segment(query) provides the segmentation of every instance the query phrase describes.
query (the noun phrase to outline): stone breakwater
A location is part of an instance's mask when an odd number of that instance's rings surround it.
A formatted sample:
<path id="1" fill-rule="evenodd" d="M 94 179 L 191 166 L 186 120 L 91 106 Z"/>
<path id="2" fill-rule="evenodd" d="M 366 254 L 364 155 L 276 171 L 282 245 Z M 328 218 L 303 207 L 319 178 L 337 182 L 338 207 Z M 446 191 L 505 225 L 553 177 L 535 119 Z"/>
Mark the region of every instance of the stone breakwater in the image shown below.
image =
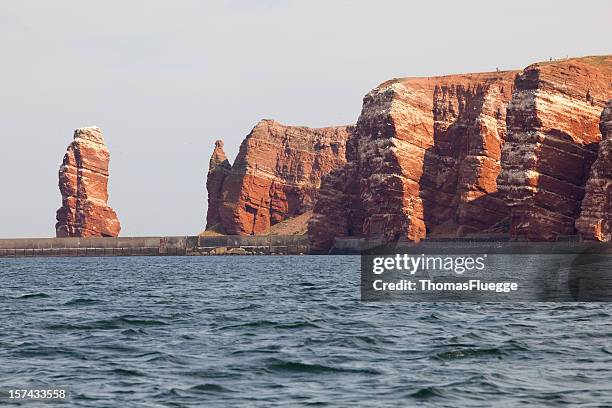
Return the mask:
<path id="1" fill-rule="evenodd" d="M 347 126 L 312 128 L 284 125 L 272 120 L 261 120 L 242 142 L 235 162 L 231 166 L 223 150 L 223 141 L 217 141 L 210 162 L 207 178 L 208 198 L 207 229 L 226 234 L 249 235 L 268 234 L 272 226 L 307 213 L 312 210 L 317 200 L 321 179 L 325 175 L 346 163 L 345 144 L 353 128 Z"/>
<path id="2" fill-rule="evenodd" d="M 307 253 L 309 249 L 306 237 L 302 236 L 224 236 L 214 237 L 178 236 L 176 237 L 114 237 L 80 238 L 76 237 L 66 238 L 14 239 L 0 239 L 0 257 L 42 257 L 65 256 L 187 256 L 210 255 L 295 255 Z"/>
<path id="3" fill-rule="evenodd" d="M 56 237 L 117 237 L 121 229 L 117 215 L 113 209 L 108 206 L 108 184 L 110 155 L 101 131 L 98 127 L 85 127 L 76 129 L 74 133 L 74 140 L 68 147 L 59 171 L 59 187 L 62 198 L 62 206 L 57 211 Z"/>

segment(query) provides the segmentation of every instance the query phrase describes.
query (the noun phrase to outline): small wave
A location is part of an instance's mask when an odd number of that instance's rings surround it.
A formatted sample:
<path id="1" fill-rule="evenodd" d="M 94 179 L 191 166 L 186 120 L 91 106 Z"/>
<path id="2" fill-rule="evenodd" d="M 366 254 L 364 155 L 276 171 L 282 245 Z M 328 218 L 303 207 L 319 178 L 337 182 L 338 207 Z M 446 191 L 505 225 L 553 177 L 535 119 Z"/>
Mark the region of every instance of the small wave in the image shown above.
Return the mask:
<path id="1" fill-rule="evenodd" d="M 201 378 L 239 378 L 243 375 L 238 372 L 233 372 L 222 369 L 217 370 L 215 369 L 209 369 L 207 370 L 193 370 L 186 373 L 188 375 L 192 377 Z"/>
<path id="2" fill-rule="evenodd" d="M 61 323 L 57 323 L 59 324 L 49 324 L 43 327 L 48 330 L 60 331 L 69 330 L 76 330 L 80 328 L 77 325 Z"/>
<path id="3" fill-rule="evenodd" d="M 570 303 L 566 304 L 562 304 L 554 307 L 553 310 L 556 311 L 578 310 L 583 310 L 587 309 L 587 305 L 576 303 Z"/>
<path id="4" fill-rule="evenodd" d="M 116 343 L 114 342 L 109 344 L 101 344 L 90 347 L 96 350 L 102 350 L 114 352 L 131 353 L 141 350 L 135 347 L 129 346 L 125 343 Z"/>
<path id="5" fill-rule="evenodd" d="M 416 391 L 410 395 L 410 397 L 421 400 L 426 399 L 437 397 L 444 397 L 444 393 L 440 388 L 433 386 L 421 388 Z"/>
<path id="6" fill-rule="evenodd" d="M 151 319 L 137 319 L 121 317 L 116 318 L 95 320 L 79 323 L 68 323 L 52 324 L 45 326 L 46 329 L 53 330 L 112 330 L 123 329 L 133 327 L 139 328 L 146 327 L 164 326 L 169 324 L 163 321 Z"/>
<path id="7" fill-rule="evenodd" d="M 357 335 L 359 336 L 354 336 L 349 339 L 354 340 L 354 344 L 358 344 L 361 343 L 369 345 L 379 344 L 380 342 L 379 341 L 376 337 L 372 336 L 364 335 Z M 388 342 L 391 343 L 395 343 L 393 342 Z"/>
<path id="8" fill-rule="evenodd" d="M 234 391 L 230 389 L 217 384 L 210 383 L 207 383 L 203 384 L 199 384 L 188 389 L 190 391 L 208 393 L 212 392 L 217 393 L 221 393 L 234 392 Z"/>
<path id="9" fill-rule="evenodd" d="M 458 336 L 454 336 L 449 339 L 450 343 L 462 343 L 468 341 L 475 342 L 479 340 L 483 340 L 485 337 L 475 332 L 470 331 L 470 332 Z"/>
<path id="10" fill-rule="evenodd" d="M 133 318 L 129 318 L 121 317 L 120 320 L 121 321 L 129 325 L 138 326 L 164 326 L 169 324 L 163 320 L 149 319 Z"/>
<path id="11" fill-rule="evenodd" d="M 418 320 L 423 321 L 433 321 L 444 320 L 443 316 L 439 313 L 434 312 L 430 314 L 425 316 L 421 316 Z"/>
<path id="12" fill-rule="evenodd" d="M 134 329 L 130 328 L 122 331 L 121 334 L 128 336 L 134 336 L 143 335 L 147 335 L 148 333 L 147 331 L 142 328 Z"/>
<path id="13" fill-rule="evenodd" d="M 50 298 L 51 296 L 45 293 L 41 293 L 26 294 L 18 297 L 18 299 L 26 299 L 45 298 Z"/>
<path id="14" fill-rule="evenodd" d="M 527 351 L 530 349 L 528 344 L 522 341 L 514 339 L 512 339 L 505 342 L 503 343 L 505 344 L 504 349 L 508 351 Z"/>
<path id="15" fill-rule="evenodd" d="M 313 364 L 298 362 L 273 359 L 271 363 L 267 364 L 266 368 L 271 371 L 281 372 L 304 373 L 352 373 L 375 374 L 380 374 L 380 372 L 376 370 L 364 368 L 362 369 L 334 367 L 318 364 Z"/>
<path id="16" fill-rule="evenodd" d="M 92 329 L 116 329 L 133 326 L 135 327 L 164 326 L 168 324 L 164 321 L 152 319 L 132 318 L 125 317 L 121 316 L 116 318 L 107 319 L 103 319 L 91 322 L 91 323 L 83 325 L 83 328 Z"/>
<path id="17" fill-rule="evenodd" d="M 338 372 L 342 372 L 343 370 L 328 366 L 317 364 L 310 364 L 298 362 L 286 361 L 278 361 L 269 365 L 266 367 L 273 371 L 305 372 L 306 373 L 323 373 L 328 372 L 333 373 Z"/>
<path id="18" fill-rule="evenodd" d="M 44 358 L 50 356 L 59 357 L 57 356 L 75 357 L 79 358 L 82 357 L 82 354 L 74 349 L 66 347 L 50 346 L 37 345 L 33 345 L 29 347 L 22 347 L 15 352 L 16 355 L 20 357 L 40 357 Z"/>
<path id="19" fill-rule="evenodd" d="M 194 315 L 194 313 L 190 312 L 180 312 L 176 313 L 173 313 L 166 317 L 170 320 L 179 320 L 193 317 Z"/>
<path id="20" fill-rule="evenodd" d="M 272 345 L 272 346 L 256 348 L 254 349 L 245 349 L 237 350 L 231 353 L 231 354 L 236 355 L 244 354 L 259 353 L 277 353 L 280 349 L 281 351 L 281 346 L 277 345 Z"/>
<path id="21" fill-rule="evenodd" d="M 150 353 L 146 353 L 137 357 L 141 358 L 145 358 L 144 361 L 147 362 L 168 362 L 178 364 L 183 364 L 186 362 L 180 358 L 170 354 L 159 352 L 152 352 Z"/>
<path id="22" fill-rule="evenodd" d="M 252 303 L 249 304 L 244 306 L 242 306 L 235 308 L 227 309 L 230 311 L 238 311 L 253 310 L 262 308 L 263 306 L 258 304 Z"/>
<path id="23" fill-rule="evenodd" d="M 297 321 L 299 322 L 288 323 L 284 323 L 276 325 L 276 328 L 283 329 L 287 329 L 306 328 L 321 328 L 321 326 L 314 323 L 315 322 L 307 321 Z"/>
<path id="24" fill-rule="evenodd" d="M 255 328 L 275 326 L 279 323 L 267 320 L 259 320 L 257 321 L 251 322 L 238 324 L 228 325 L 219 327 L 218 330 L 222 330 L 242 328 Z"/>
<path id="25" fill-rule="evenodd" d="M 455 349 L 442 352 L 436 354 L 434 358 L 441 360 L 453 360 L 466 358 L 479 357 L 483 357 L 494 356 L 500 358 L 507 354 L 503 349 L 493 347 L 495 348 L 467 348 Z"/>
<path id="26" fill-rule="evenodd" d="M 116 368 L 111 371 L 112 373 L 122 377 L 141 377 L 146 376 L 146 374 L 140 371 L 133 369 L 120 368 Z"/>
<path id="27" fill-rule="evenodd" d="M 76 298 L 68 301 L 63 304 L 66 306 L 77 306 L 88 305 L 97 304 L 101 302 L 98 300 L 86 298 Z"/>
<path id="28" fill-rule="evenodd" d="M 582 314 L 578 317 L 575 317 L 573 320 L 577 322 L 584 321 L 591 321 L 598 318 L 606 318 L 610 317 L 610 313 L 600 312 L 594 312 L 596 313 L 586 314 Z"/>
<path id="29" fill-rule="evenodd" d="M 185 397 L 184 392 L 182 389 L 174 388 L 169 388 L 171 389 L 161 392 L 153 397 L 157 399 L 162 398 L 167 398 L 169 397 L 174 398 L 181 397 Z"/>
<path id="30" fill-rule="evenodd" d="M 307 321 L 285 322 L 277 322 L 266 320 L 260 320 L 258 321 L 250 322 L 219 327 L 218 331 L 219 330 L 223 330 L 243 328 L 265 328 L 288 329 L 311 328 L 320 328 L 322 327 L 313 322 Z"/>
<path id="31" fill-rule="evenodd" d="M 355 336 L 347 336 L 339 338 L 326 339 L 308 338 L 305 340 L 305 344 L 325 344 L 333 346 L 348 347 L 358 349 L 367 349 L 374 345 L 394 345 L 397 343 L 392 340 L 384 338 L 379 338 L 375 336 L 363 335 L 359 335 Z"/>

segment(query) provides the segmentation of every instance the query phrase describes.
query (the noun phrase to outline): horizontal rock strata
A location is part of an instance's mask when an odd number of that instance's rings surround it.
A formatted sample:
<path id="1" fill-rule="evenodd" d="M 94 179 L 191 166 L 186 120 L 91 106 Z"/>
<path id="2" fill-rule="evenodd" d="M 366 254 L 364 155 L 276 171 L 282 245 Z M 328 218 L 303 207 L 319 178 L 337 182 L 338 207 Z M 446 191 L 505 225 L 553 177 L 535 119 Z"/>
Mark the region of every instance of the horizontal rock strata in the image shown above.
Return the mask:
<path id="1" fill-rule="evenodd" d="M 600 143 L 608 127 L 607 113 L 602 116 L 601 133 L 598 127 L 602 110 L 612 95 L 612 56 L 601 56 L 570 59 L 533 64 L 523 70 L 422 78 L 394 79 L 383 83 L 364 96 L 362 111 L 355 126 L 317 129 L 284 126 L 272 121 L 261 121 L 243 142 L 234 166 L 220 165 L 226 159 L 212 158 L 208 184 L 211 192 L 208 225 L 219 224 L 226 234 L 266 234 L 271 226 L 313 210 L 307 229 L 312 249 L 323 252 L 330 248 L 337 237 L 357 237 L 378 238 L 387 242 L 402 240 L 418 241 L 428 237 L 454 238 L 495 233 L 510 234 L 513 238 L 537 241 L 555 240 L 578 231 L 587 239 L 609 240 L 609 142 Z"/>
<path id="2" fill-rule="evenodd" d="M 576 231 L 574 226 L 584 194 L 584 187 L 590 168 L 596 157 L 598 144 L 602 138 L 599 129 L 600 115 L 605 103 L 612 95 L 612 57 L 589 57 L 546 63 L 540 63 L 529 66 L 517 77 L 513 97 L 507 111 L 507 138 L 502 150 L 502 170 L 498 180 L 499 190 L 504 196 L 511 209 L 510 232 L 513 237 L 536 241 L 553 240 L 566 235 L 574 235 Z"/>
<path id="3" fill-rule="evenodd" d="M 209 208 L 207 218 L 207 229 L 215 228 L 220 232 L 230 234 L 253 235 L 269 233 L 271 226 L 312 210 L 317 199 L 322 176 L 345 164 L 345 144 L 352 130 L 352 126 L 327 127 L 318 129 L 293 126 L 286 126 L 271 120 L 261 120 L 242 143 L 237 157 L 231 167 L 224 166 L 220 168 L 218 162 L 222 157 L 216 148 L 212 158 L 207 183 L 209 190 Z"/>
<path id="4" fill-rule="evenodd" d="M 601 116 L 600 129 L 603 139 L 599 146 L 597 159 L 593 165 L 585 188 L 585 195 L 582 201 L 580 217 L 576 220 L 576 227 L 584 239 L 608 242 L 612 241 L 612 100 L 609 100 Z"/>
<path id="5" fill-rule="evenodd" d="M 598 128 L 600 113 L 612 90 L 611 56 L 571 59 L 531 65 L 522 71 L 459 75 L 441 77 L 396 79 L 383 83 L 365 96 L 361 114 L 352 137 L 347 143 L 347 164 L 324 177 L 318 202 L 309 225 L 309 234 L 313 250 L 324 251 L 332 245 L 334 237 L 358 237 L 379 238 L 387 242 L 402 239 L 417 241 L 427 237 L 458 237 L 470 234 L 509 233 L 514 237 L 540 241 L 577 233 L 574 224 L 580 210 L 585 184 L 601 138 Z M 607 206 L 602 189 L 607 186 L 600 166 L 591 178 L 601 208 L 590 210 L 585 206 L 584 216 L 596 235 L 607 228 L 604 220 Z"/>
<path id="6" fill-rule="evenodd" d="M 68 147 L 59 171 L 59 187 L 62 197 L 62 206 L 57 212 L 56 237 L 117 237 L 120 231 L 120 223 L 114 210 L 108 206 L 109 151 L 99 128 L 95 127 L 83 127 L 75 130 L 73 142 Z"/>
<path id="7" fill-rule="evenodd" d="M 319 199 L 309 226 L 309 236 L 314 250 L 324 250 L 332 245 L 333 237 L 352 236 L 376 237 L 388 241 L 403 239 L 418 241 L 429 235 L 455 236 L 496 227 L 508 218 L 507 206 L 496 194 L 496 179 L 500 170 L 501 146 L 505 136 L 506 105 L 511 98 L 515 71 L 426 78 L 405 78 L 385 82 L 365 96 L 362 111 L 347 149 L 347 165 L 324 178 Z"/>

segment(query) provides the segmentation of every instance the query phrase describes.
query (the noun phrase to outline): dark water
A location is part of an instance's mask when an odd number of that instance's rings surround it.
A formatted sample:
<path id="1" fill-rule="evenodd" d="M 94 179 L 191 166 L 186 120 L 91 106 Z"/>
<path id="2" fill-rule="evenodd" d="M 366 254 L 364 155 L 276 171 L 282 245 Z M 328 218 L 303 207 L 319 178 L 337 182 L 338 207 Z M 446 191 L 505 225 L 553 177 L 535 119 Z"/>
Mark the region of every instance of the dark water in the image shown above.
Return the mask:
<path id="1" fill-rule="evenodd" d="M 38 385 L 71 387 L 71 401 L 53 406 L 121 407 L 280 406 L 531 406 L 554 405 L 609 406 L 612 402 L 612 307 L 607 304 L 468 304 L 363 303 L 359 301 L 359 257 L 292 257 L 109 258 L 0 260 L 0 387 Z M 23 402 L 23 406 L 49 406 L 45 403 Z"/>

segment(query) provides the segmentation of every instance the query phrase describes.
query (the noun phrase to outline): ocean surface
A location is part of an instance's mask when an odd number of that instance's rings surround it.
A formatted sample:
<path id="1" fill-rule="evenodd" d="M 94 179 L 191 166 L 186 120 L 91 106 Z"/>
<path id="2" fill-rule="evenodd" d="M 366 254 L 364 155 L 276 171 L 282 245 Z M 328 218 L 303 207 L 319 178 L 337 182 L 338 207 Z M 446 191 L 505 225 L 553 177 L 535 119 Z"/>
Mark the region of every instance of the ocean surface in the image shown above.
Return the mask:
<path id="1" fill-rule="evenodd" d="M 518 406 L 612 406 L 612 306 L 604 303 L 499 304 L 451 303 L 366 303 L 359 301 L 359 256 L 269 256 L 265 257 L 174 257 L 0 259 L 0 387 L 69 387 L 69 402 L 0 401 L 0 406 L 175 407 L 411 406 L 450 407 Z"/>

